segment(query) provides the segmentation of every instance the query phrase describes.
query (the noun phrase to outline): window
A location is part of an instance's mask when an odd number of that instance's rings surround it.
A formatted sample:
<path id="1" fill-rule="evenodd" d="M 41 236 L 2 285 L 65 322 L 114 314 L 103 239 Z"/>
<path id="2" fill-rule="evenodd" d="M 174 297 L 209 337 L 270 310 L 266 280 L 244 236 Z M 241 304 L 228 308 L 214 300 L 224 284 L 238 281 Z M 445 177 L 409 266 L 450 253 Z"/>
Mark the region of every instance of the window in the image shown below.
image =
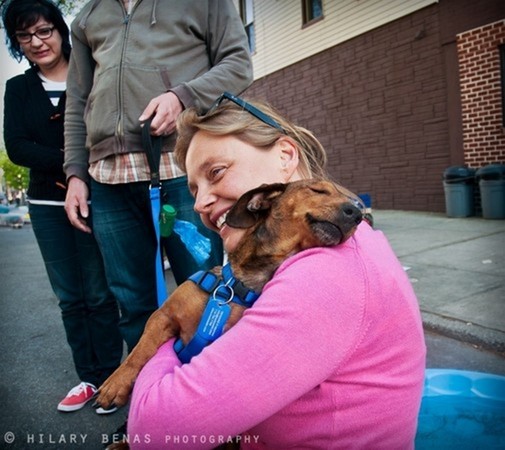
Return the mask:
<path id="1" fill-rule="evenodd" d="M 255 40 L 254 19 L 253 4 L 253 0 L 240 0 L 240 14 L 244 25 L 248 40 L 250 53 L 254 53 L 255 49 Z"/>
<path id="2" fill-rule="evenodd" d="M 302 8 L 303 24 L 304 26 L 318 20 L 323 18 L 323 11 L 322 0 L 302 0 Z"/>

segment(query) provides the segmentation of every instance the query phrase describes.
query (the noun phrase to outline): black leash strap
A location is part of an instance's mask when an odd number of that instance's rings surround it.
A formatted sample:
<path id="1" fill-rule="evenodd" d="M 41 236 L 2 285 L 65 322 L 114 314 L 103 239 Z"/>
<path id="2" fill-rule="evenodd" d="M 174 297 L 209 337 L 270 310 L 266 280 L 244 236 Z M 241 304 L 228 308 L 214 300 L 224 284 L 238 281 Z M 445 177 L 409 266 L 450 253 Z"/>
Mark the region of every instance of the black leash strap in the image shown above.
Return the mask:
<path id="1" fill-rule="evenodd" d="M 162 136 L 152 136 L 150 133 L 150 128 L 152 120 L 152 117 L 145 121 L 142 130 L 142 144 L 145 151 L 150 169 L 151 185 L 153 187 L 160 187 L 160 163 L 162 143 Z"/>
<path id="2" fill-rule="evenodd" d="M 153 223 L 156 236 L 156 245 L 157 243 L 155 264 L 156 270 L 156 289 L 158 306 L 161 306 L 167 297 L 166 287 L 164 278 L 163 261 L 161 256 L 160 239 L 160 227 L 159 223 L 161 206 L 161 192 L 160 171 L 159 173 L 160 164 L 162 141 L 162 137 L 151 136 L 150 129 L 152 118 L 149 118 L 144 124 L 142 128 L 142 144 L 147 156 L 150 172 L 151 184 L 149 188 L 149 192 L 151 204 L 151 210 Z"/>

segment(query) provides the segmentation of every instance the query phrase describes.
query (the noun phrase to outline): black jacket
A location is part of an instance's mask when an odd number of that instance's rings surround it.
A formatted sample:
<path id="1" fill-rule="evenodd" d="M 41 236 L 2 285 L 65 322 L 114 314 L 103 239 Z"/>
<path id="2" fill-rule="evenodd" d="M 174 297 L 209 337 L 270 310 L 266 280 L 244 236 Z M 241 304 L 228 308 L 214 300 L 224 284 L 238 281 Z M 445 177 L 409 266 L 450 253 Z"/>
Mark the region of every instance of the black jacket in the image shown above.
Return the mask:
<path id="1" fill-rule="evenodd" d="M 64 121 L 65 93 L 61 98 L 57 108 L 52 104 L 35 69 L 30 67 L 23 75 L 19 75 L 7 81 L 4 100 L 4 140 L 8 156 L 13 163 L 30 168 L 30 182 L 28 192 L 29 198 L 45 200 L 57 200 L 61 201 L 65 199 L 66 191 L 64 187 L 66 183 L 62 167 L 64 159 L 63 149 L 64 145 L 63 125 Z"/>

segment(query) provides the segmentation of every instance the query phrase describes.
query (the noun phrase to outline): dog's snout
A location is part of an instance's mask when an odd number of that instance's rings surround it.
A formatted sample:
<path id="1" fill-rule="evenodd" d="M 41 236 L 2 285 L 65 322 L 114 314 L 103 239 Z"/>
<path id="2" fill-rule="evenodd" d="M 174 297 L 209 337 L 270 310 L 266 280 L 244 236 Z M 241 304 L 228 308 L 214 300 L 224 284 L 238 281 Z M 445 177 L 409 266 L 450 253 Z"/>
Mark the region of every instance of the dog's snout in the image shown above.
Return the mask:
<path id="1" fill-rule="evenodd" d="M 355 224 L 359 224 L 361 222 L 362 218 L 362 213 L 360 209 L 354 205 L 350 203 L 346 203 L 348 204 L 343 205 L 341 210 L 342 212 L 343 217 L 347 222 Z"/>

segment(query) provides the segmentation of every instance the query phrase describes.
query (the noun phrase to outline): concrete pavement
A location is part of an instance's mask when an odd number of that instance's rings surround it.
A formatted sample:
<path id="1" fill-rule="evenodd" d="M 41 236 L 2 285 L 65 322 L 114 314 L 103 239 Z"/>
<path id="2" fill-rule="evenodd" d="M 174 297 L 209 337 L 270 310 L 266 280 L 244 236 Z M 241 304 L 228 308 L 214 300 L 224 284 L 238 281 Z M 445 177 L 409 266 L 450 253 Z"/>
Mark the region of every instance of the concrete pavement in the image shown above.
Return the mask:
<path id="1" fill-rule="evenodd" d="M 444 214 L 417 212 L 373 210 L 374 227 L 384 232 L 400 260 L 407 270 L 420 304 L 425 328 L 496 352 L 505 357 L 505 220 L 491 220 L 478 217 L 460 218 L 449 218 Z"/>

